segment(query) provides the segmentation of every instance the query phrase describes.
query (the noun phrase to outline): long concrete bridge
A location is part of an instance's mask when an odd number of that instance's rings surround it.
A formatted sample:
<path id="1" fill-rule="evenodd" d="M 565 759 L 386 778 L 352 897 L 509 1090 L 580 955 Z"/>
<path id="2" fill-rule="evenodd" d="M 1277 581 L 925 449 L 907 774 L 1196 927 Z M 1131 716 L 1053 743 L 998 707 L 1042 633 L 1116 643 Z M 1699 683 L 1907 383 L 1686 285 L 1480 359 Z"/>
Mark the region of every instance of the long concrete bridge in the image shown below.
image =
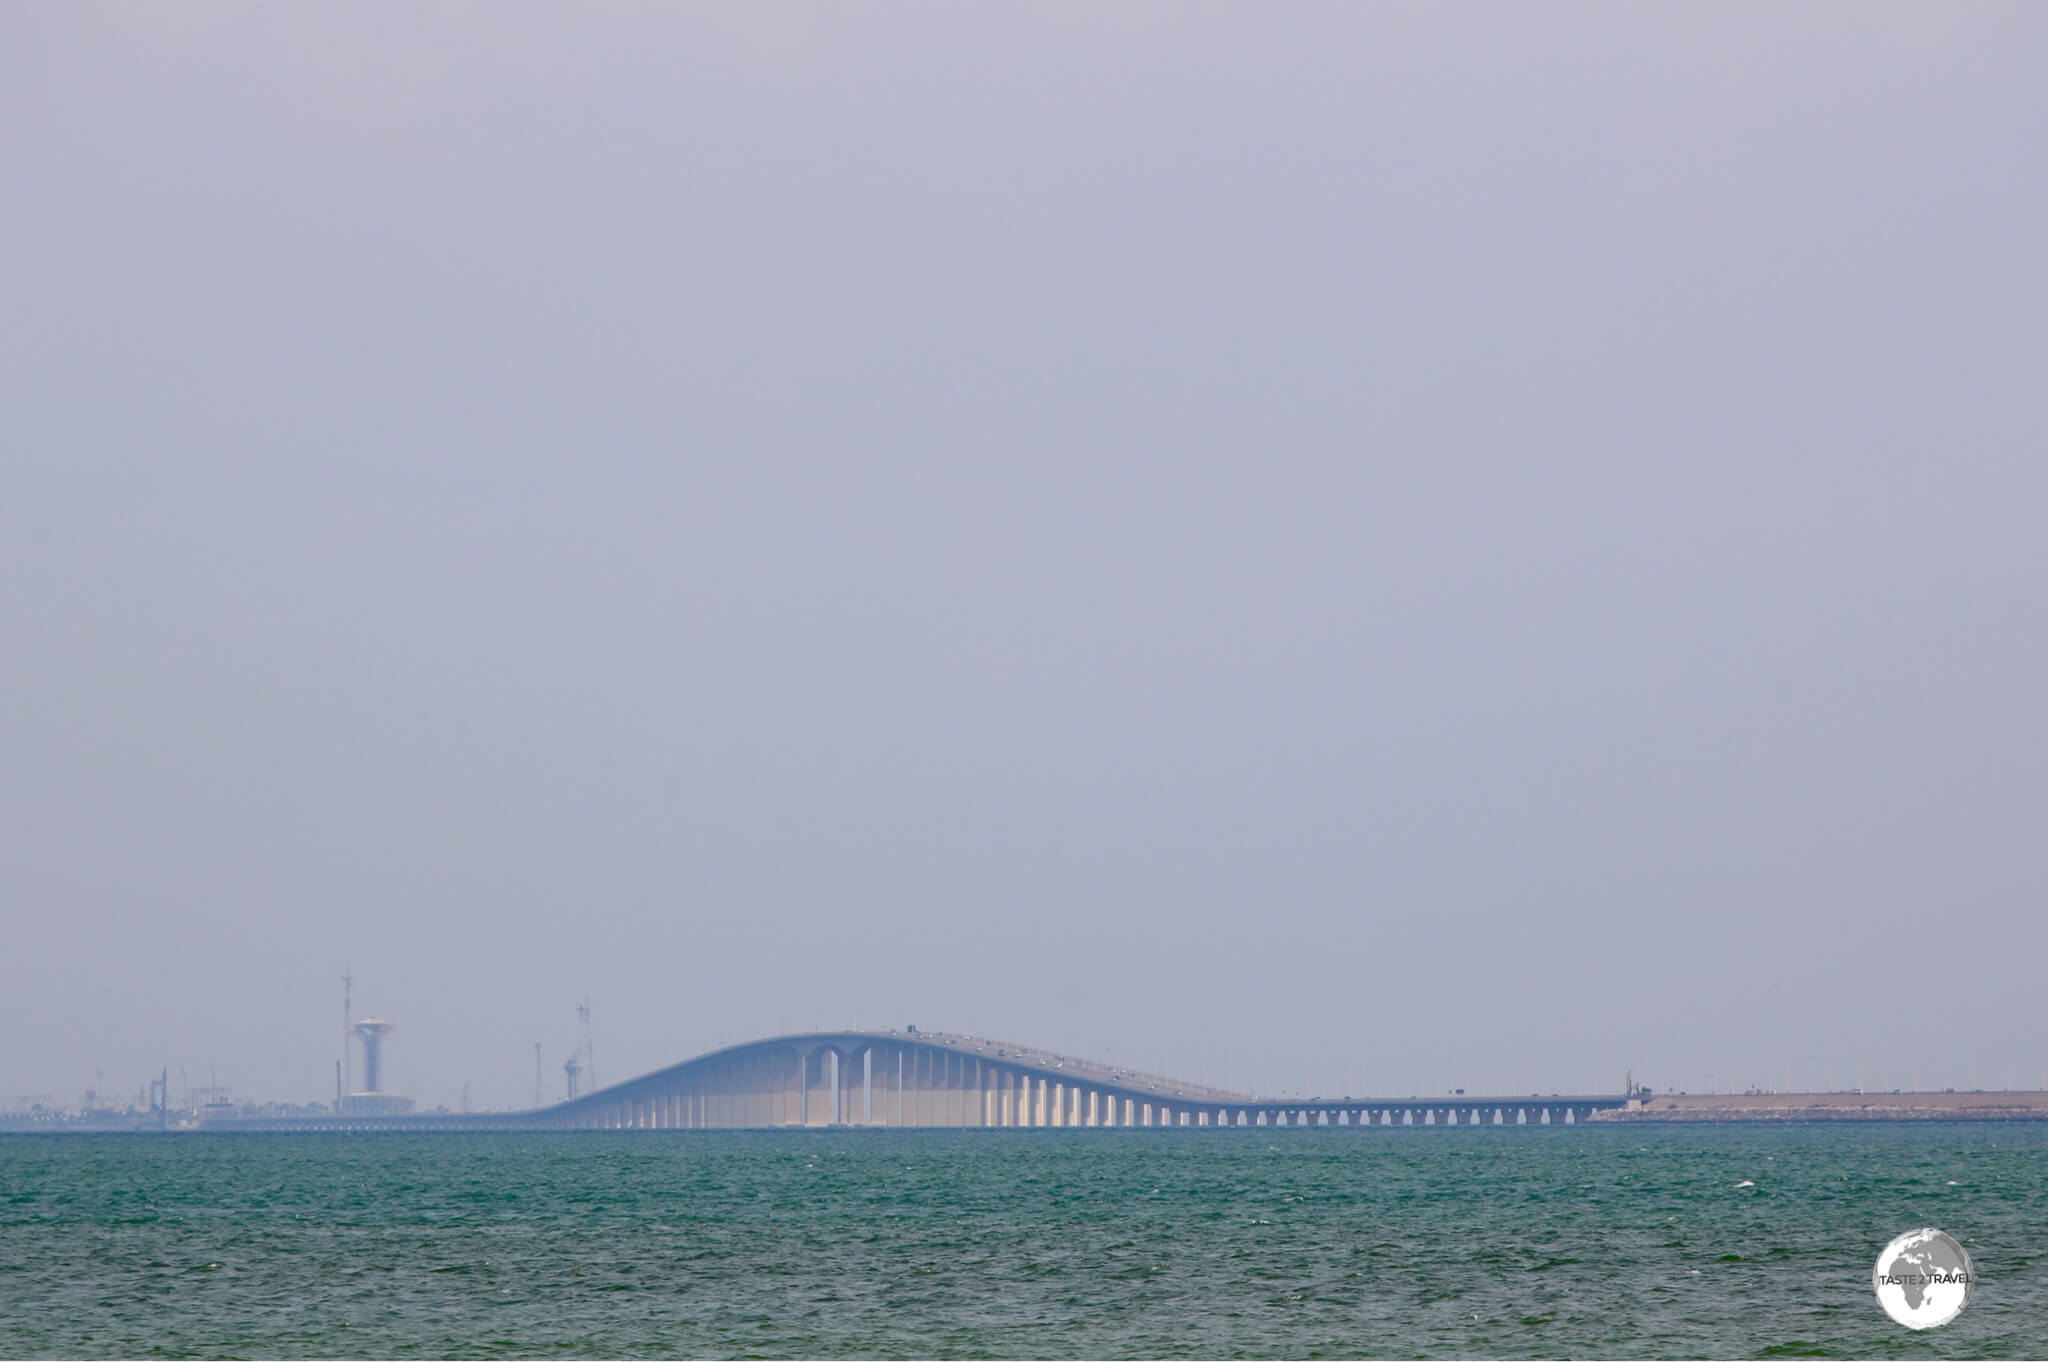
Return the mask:
<path id="1" fill-rule="evenodd" d="M 1624 1095 L 1548 1095 L 1285 1099 L 1243 1094 L 974 1036 L 904 1030 L 828 1032 L 781 1036 L 730 1046 L 563 1103 L 524 1113 L 208 1123 L 219 1128 L 648 1130 L 861 1127 L 1211 1128 L 1265 1126 L 1534 1126 L 1578 1124 L 1597 1111 L 1628 1106 Z"/>

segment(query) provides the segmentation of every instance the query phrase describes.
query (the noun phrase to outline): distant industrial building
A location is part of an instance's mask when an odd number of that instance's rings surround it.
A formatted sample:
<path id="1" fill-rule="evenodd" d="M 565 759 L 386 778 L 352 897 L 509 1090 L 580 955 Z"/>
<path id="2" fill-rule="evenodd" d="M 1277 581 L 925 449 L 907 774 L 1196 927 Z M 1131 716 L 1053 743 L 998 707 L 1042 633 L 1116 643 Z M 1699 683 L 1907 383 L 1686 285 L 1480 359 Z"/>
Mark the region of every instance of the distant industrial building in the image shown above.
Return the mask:
<path id="1" fill-rule="evenodd" d="M 345 1095 L 340 1102 L 340 1115 L 352 1117 L 385 1117 L 409 1115 L 414 1109 L 414 1099 L 382 1090 L 382 1047 L 385 1036 L 396 1030 L 395 1023 L 371 1016 L 353 1024 L 349 1030 L 362 1044 L 364 1085 L 362 1089 Z"/>

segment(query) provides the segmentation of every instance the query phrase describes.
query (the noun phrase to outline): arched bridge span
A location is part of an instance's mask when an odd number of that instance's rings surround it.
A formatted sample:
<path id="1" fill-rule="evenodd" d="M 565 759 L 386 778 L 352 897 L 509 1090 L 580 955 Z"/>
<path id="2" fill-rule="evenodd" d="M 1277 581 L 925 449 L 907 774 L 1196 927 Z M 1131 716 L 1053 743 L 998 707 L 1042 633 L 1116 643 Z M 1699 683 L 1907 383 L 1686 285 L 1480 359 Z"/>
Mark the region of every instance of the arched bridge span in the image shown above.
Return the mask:
<path id="1" fill-rule="evenodd" d="M 796 1127 L 1136 1127 L 1504 1125 L 1576 1124 L 1599 1110 L 1625 1106 L 1624 1096 L 1542 1096 L 1381 1099 L 1278 1099 L 1244 1094 L 976 1037 L 945 1033 L 852 1031 L 788 1035 L 735 1045 L 515 1119 L 522 1126 L 558 1129 L 694 1129 Z"/>

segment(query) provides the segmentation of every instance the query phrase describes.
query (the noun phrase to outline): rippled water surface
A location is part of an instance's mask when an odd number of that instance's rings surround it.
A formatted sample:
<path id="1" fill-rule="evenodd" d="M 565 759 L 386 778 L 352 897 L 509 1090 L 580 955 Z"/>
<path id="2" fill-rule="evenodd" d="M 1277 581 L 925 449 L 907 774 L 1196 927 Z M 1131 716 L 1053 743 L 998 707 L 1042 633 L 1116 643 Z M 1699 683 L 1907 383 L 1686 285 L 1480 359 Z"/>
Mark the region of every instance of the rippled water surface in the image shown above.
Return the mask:
<path id="1" fill-rule="evenodd" d="M 1238 1356 L 2048 1356 L 2048 1127 L 1879 1124 L 1875 1126 L 1368 1130 L 828 1132 L 365 1136 L 0 1136 L 0 1354 L 26 1355 Z M 1892 1325 L 1873 1300 L 1870 1270 L 1885 1241 L 1923 1223 L 1946 1229 L 1974 1256 L 1977 1297 L 1952 1326 L 1918 1335 Z"/>

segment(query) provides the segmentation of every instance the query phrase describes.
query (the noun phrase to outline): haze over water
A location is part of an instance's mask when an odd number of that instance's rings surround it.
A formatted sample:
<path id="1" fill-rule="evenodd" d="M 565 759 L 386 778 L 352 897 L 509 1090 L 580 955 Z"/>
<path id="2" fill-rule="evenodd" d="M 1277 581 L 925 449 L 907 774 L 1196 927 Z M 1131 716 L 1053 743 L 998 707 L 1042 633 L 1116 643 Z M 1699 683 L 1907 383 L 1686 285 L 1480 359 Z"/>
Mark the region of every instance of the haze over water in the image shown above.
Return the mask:
<path id="1" fill-rule="evenodd" d="M 2048 1351 L 2048 1262 L 2037 1208 L 2048 1203 L 2048 1125 L 1383 1130 L 718 1133 L 546 1136 L 4 1137 L 0 1154 L 0 1355 L 161 1356 L 1773 1356 L 2036 1357 Z M 1979 1274 L 1975 1300 L 1950 1327 L 1916 1336 L 1888 1321 L 1871 1292 L 1872 1263 L 1888 1239 L 1928 1223 L 1962 1240 Z"/>
<path id="2" fill-rule="evenodd" d="M 0 5 L 0 928 L 0 1103 L 223 1085 L 239 1100 L 331 1095 L 346 965 L 359 1011 L 393 1020 L 387 1082 L 427 1107 L 530 1105 L 536 1041 L 555 1096 L 586 996 L 607 1081 L 778 1031 L 925 1024 L 1261 1093 L 1615 1092 L 1627 1071 L 1658 1089 L 2043 1087 L 2048 653 L 2044 348 L 2048 7 L 2018 5 L 224 4 Z"/>

